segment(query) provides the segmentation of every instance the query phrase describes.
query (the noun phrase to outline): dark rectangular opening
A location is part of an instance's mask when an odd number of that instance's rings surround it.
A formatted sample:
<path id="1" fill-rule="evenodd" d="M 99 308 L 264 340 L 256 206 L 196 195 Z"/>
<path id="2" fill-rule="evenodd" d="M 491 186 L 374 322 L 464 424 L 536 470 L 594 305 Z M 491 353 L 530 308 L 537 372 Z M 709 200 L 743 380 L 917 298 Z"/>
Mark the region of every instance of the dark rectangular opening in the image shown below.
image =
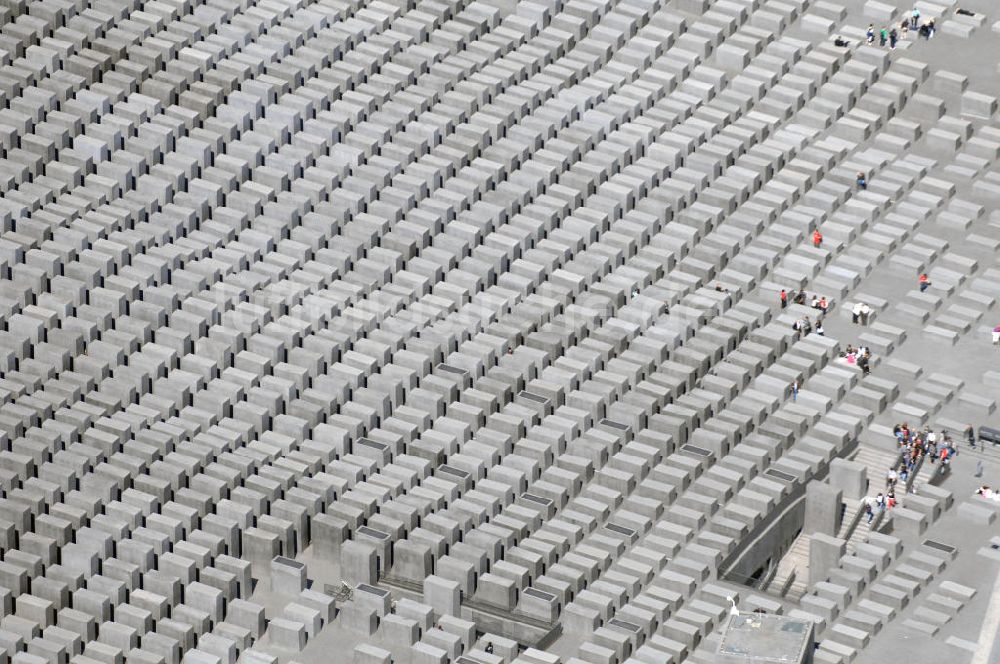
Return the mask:
<path id="1" fill-rule="evenodd" d="M 764 474 L 770 477 L 776 478 L 781 480 L 785 482 L 794 482 L 796 478 L 792 475 L 776 469 L 767 469 Z"/>
<path id="2" fill-rule="evenodd" d="M 633 623 L 614 618 L 608 621 L 608 625 L 612 625 L 629 631 L 635 633 L 641 632 L 641 627 Z"/>

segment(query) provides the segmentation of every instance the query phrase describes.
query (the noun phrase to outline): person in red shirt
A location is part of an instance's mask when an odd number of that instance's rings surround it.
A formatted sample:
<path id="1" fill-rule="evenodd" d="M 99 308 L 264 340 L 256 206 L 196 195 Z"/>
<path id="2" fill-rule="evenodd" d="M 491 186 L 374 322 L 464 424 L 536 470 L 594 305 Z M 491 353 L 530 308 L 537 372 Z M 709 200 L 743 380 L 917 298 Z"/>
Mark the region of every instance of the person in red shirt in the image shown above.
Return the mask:
<path id="1" fill-rule="evenodd" d="M 812 239 L 814 247 L 819 248 L 821 245 L 823 237 L 817 228 L 812 235 Z"/>
<path id="2" fill-rule="evenodd" d="M 782 309 L 785 309 L 787 306 L 787 293 L 785 289 L 782 289 L 780 293 L 780 304 Z"/>
<path id="3" fill-rule="evenodd" d="M 922 273 L 919 277 L 918 282 L 919 280 L 919 286 L 920 292 L 925 292 L 931 284 L 928 276 L 926 273 Z"/>

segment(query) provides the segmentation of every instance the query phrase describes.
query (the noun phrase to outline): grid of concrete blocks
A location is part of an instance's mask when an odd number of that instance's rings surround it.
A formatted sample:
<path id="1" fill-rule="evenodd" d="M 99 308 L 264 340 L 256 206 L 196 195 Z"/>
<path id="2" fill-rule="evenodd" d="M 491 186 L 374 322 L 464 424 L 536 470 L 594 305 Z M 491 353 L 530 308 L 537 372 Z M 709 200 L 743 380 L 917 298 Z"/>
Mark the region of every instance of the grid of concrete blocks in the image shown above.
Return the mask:
<path id="1" fill-rule="evenodd" d="M 968 77 L 921 63 L 916 31 L 895 51 L 863 44 L 867 21 L 904 20 L 909 10 L 871 0 L 851 26 L 844 6 L 817 0 L 525 0 L 506 6 L 474 0 L 6 0 L 0 5 L 0 270 L 0 486 L 0 661 L 18 664 L 210 664 L 351 661 L 361 664 L 708 664 L 730 613 L 758 609 L 814 622 L 817 663 L 850 662 L 920 594 L 923 613 L 905 618 L 932 635 L 975 597 L 976 589 L 940 577 L 953 562 L 954 546 L 922 537 L 957 500 L 933 482 L 886 517 L 864 524 L 860 500 L 893 460 L 892 420 L 963 427 L 950 408 L 992 415 L 1000 373 L 959 378 L 898 351 L 926 340 L 944 354 L 971 342 L 989 353 L 989 317 L 1000 289 L 998 226 L 987 201 L 1000 199 L 1000 130 L 988 126 L 998 100 L 970 89 Z M 802 504 L 807 525 L 763 578 L 734 582 L 747 542 L 790 506 Z M 916 3 L 945 38 L 968 39 L 986 20 L 945 1 Z M 818 317 L 809 302 L 779 307 L 781 289 L 828 297 L 825 335 L 794 330 L 796 320 Z M 847 342 L 872 351 L 870 374 L 843 360 Z M 958 499 L 970 523 L 995 524 L 996 510 Z M 883 290 L 879 270 L 905 275 L 903 291 Z M 851 311 L 862 301 L 872 309 L 867 326 L 855 327 Z M 927 272 L 933 288 L 918 291 L 915 277 Z"/>

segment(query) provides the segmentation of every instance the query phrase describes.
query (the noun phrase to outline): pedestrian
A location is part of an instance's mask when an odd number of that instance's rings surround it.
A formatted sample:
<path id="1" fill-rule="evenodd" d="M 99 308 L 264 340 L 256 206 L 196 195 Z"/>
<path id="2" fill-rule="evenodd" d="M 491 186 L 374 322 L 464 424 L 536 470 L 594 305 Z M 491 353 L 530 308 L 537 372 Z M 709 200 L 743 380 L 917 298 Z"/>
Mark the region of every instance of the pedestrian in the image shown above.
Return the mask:
<path id="1" fill-rule="evenodd" d="M 810 334 L 813 330 L 813 326 L 811 320 L 808 316 L 805 316 L 803 326 L 803 334 L 806 335 Z"/>
<path id="2" fill-rule="evenodd" d="M 920 16 L 920 10 L 915 7 L 911 14 L 911 28 L 917 28 L 919 22 Z"/>
<path id="3" fill-rule="evenodd" d="M 865 173 L 861 171 L 859 171 L 856 176 L 856 180 L 858 188 L 863 190 L 867 190 L 867 185 Z"/>
<path id="4" fill-rule="evenodd" d="M 815 333 L 820 336 L 825 336 L 825 330 L 822 323 L 822 319 L 818 319 L 816 324 Z"/>
<path id="5" fill-rule="evenodd" d="M 874 42 L 874 37 L 875 33 L 873 24 L 869 24 L 866 34 L 867 40 L 868 45 L 872 45 Z"/>
<path id="6" fill-rule="evenodd" d="M 907 39 L 908 35 L 909 27 L 909 22 L 904 19 L 901 23 L 900 30 L 903 40 Z"/>
<path id="7" fill-rule="evenodd" d="M 781 309 L 787 308 L 788 302 L 788 296 L 786 290 L 782 289 L 780 293 L 780 303 Z"/>
<path id="8" fill-rule="evenodd" d="M 896 47 L 896 45 L 898 38 L 898 34 L 895 28 L 892 28 L 889 33 L 890 47 L 893 51 Z"/>
<path id="9" fill-rule="evenodd" d="M 888 30 L 883 26 L 879 32 L 880 44 L 881 48 L 885 46 L 888 38 Z"/>
<path id="10" fill-rule="evenodd" d="M 863 302 L 860 314 L 861 322 L 862 325 L 867 326 L 871 309 L 866 303 Z"/>
<path id="11" fill-rule="evenodd" d="M 870 374 L 870 359 L 867 353 L 860 356 L 858 360 L 858 365 L 862 370 L 864 375 L 866 376 Z"/>
<path id="12" fill-rule="evenodd" d="M 815 229 L 812 235 L 812 241 L 815 248 L 819 248 L 822 243 L 823 237 L 819 230 Z"/>
<path id="13" fill-rule="evenodd" d="M 857 302 L 852 309 L 852 321 L 854 324 L 858 324 L 860 320 L 861 313 L 862 307 L 862 302 Z"/>
<path id="14" fill-rule="evenodd" d="M 983 462 L 982 459 L 978 459 L 976 465 L 975 470 L 975 474 L 974 476 L 978 478 L 982 477 L 984 470 Z"/>
<path id="15" fill-rule="evenodd" d="M 793 402 L 797 402 L 797 397 L 799 390 L 799 383 L 797 379 L 794 379 L 791 384 L 791 393 Z"/>
<path id="16" fill-rule="evenodd" d="M 869 502 L 865 502 L 865 513 L 867 517 L 867 523 L 871 523 L 874 517 L 874 513 L 872 507 L 872 506 Z M 869 498 L 865 500 L 871 500 Z"/>
<path id="17" fill-rule="evenodd" d="M 886 475 L 886 485 L 887 489 L 892 489 L 895 485 L 898 479 L 898 475 L 894 467 L 891 466 L 888 471 Z"/>
<path id="18" fill-rule="evenodd" d="M 936 32 L 935 23 L 935 19 L 931 18 L 928 22 L 928 40 L 934 37 Z"/>
<path id="19" fill-rule="evenodd" d="M 1000 343 L 1000 325 L 993 327 L 992 334 L 992 343 L 995 345 Z"/>
<path id="20" fill-rule="evenodd" d="M 485 647 L 485 652 L 488 654 L 493 654 L 494 652 L 494 646 L 492 642 L 488 642 Z"/>
<path id="21" fill-rule="evenodd" d="M 968 443 L 969 443 L 970 447 L 975 448 L 975 444 L 976 440 L 975 432 L 973 427 L 970 423 L 966 428 L 964 432 Z"/>
<path id="22" fill-rule="evenodd" d="M 930 287 L 931 283 L 927 274 L 928 273 L 921 273 L 918 279 L 919 287 L 920 292 L 924 292 Z"/>

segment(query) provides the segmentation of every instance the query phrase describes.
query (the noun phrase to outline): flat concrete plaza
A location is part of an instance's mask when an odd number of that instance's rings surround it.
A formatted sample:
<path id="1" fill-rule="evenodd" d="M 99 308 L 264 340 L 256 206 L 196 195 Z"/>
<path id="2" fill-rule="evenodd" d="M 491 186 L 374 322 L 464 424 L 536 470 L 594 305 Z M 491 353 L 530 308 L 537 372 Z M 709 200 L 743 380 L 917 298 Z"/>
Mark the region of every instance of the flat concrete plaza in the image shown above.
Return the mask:
<path id="1" fill-rule="evenodd" d="M 1000 10 L 989 0 L 419 0 L 1 0 L 0 34 L 0 664 L 1000 664 L 1000 95 Z"/>

